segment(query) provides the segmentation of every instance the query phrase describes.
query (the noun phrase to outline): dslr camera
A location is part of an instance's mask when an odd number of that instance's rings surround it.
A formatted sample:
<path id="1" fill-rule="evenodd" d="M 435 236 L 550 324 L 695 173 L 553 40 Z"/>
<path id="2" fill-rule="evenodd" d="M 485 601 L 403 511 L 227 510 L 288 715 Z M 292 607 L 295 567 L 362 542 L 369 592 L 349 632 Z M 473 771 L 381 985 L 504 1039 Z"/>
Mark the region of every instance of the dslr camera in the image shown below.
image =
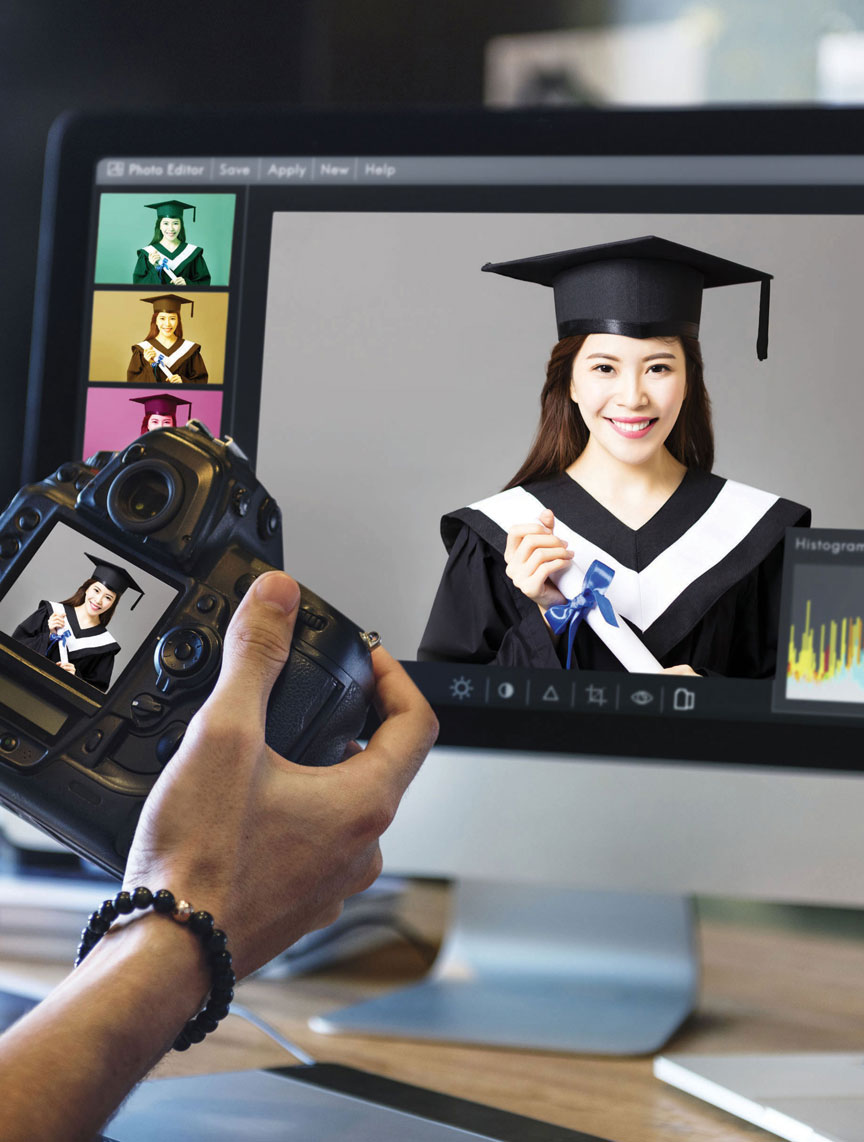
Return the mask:
<path id="1" fill-rule="evenodd" d="M 143 801 L 181 742 L 190 720 L 210 692 L 218 674 L 224 635 L 232 613 L 258 574 L 282 566 L 281 510 L 256 478 L 246 457 L 231 439 L 215 439 L 202 423 L 192 420 L 184 427 L 149 431 L 121 452 L 65 464 L 43 481 L 22 488 L 0 518 L 0 802 L 109 872 L 122 873 Z M 320 766 L 340 762 L 350 741 L 362 732 L 374 686 L 370 651 L 376 640 L 303 586 L 291 654 L 273 690 L 267 711 L 266 740 L 273 749 L 297 763 Z"/>

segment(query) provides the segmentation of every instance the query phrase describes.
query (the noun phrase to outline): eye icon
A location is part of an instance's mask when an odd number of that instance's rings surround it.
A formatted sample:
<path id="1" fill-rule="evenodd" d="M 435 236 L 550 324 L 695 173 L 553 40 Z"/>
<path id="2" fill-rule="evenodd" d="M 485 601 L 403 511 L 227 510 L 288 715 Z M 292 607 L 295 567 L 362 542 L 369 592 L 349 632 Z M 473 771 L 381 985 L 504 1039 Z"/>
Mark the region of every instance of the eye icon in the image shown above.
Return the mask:
<path id="1" fill-rule="evenodd" d="M 646 706 L 654 701 L 654 696 L 649 692 L 643 689 L 635 692 L 630 695 L 630 701 L 639 706 Z"/>

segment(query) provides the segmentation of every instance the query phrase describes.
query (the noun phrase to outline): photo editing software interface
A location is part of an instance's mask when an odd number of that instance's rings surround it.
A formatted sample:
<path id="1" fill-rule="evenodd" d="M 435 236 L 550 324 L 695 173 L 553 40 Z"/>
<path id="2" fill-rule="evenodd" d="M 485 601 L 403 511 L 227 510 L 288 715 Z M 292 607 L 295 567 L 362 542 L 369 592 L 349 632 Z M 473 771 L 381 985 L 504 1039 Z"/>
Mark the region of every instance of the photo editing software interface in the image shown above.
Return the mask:
<path id="1" fill-rule="evenodd" d="M 577 739 L 602 753 L 609 725 L 632 726 L 635 741 L 665 723 L 668 747 L 679 729 L 742 724 L 764 732 L 799 727 L 809 750 L 816 726 L 860 728 L 864 707 L 864 528 L 861 510 L 861 324 L 864 215 L 850 208 L 850 187 L 864 184 L 864 168 L 825 158 L 513 158 L 332 156 L 226 159 L 107 155 L 94 172 L 76 459 L 121 450 L 144 430 L 196 420 L 236 440 L 283 511 L 286 568 L 384 640 L 433 701 L 456 745 L 478 710 L 543 728 L 552 749 Z M 633 514 L 639 480 L 663 456 L 667 483 Z M 530 537 L 515 566 L 513 532 Z M 68 589 L 60 583 L 36 591 L 54 599 Z M 614 493 L 597 475 L 615 470 Z M 539 421 L 548 361 L 550 393 Z M 825 764 L 814 750 L 796 764 Z"/>

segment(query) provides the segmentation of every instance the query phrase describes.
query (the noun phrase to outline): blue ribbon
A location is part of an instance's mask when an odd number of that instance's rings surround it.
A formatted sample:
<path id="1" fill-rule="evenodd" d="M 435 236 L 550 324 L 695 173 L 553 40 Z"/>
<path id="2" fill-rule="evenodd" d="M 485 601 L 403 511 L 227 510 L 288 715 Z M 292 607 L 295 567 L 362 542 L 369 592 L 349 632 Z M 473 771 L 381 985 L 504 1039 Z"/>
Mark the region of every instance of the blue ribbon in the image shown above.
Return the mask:
<path id="1" fill-rule="evenodd" d="M 65 645 L 65 644 L 72 636 L 72 632 L 70 628 L 66 627 L 61 632 L 51 632 L 49 639 L 49 645 L 54 642 L 57 641 Z"/>
<path id="2" fill-rule="evenodd" d="M 545 616 L 551 630 L 556 635 L 568 628 L 568 647 L 566 668 L 570 669 L 576 631 L 584 617 L 596 606 L 608 624 L 618 627 L 618 623 L 612 606 L 605 594 L 615 574 L 614 570 L 598 560 L 594 560 L 586 572 L 580 593 L 569 601 L 550 607 L 546 612 Z"/>

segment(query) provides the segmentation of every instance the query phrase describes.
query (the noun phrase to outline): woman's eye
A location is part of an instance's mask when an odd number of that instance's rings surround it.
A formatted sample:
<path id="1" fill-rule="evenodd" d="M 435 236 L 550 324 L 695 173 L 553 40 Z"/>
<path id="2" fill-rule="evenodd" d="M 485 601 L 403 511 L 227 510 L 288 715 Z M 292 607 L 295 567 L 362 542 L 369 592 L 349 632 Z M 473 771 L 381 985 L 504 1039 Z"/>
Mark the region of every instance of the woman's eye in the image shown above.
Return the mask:
<path id="1" fill-rule="evenodd" d="M 605 363 L 601 363 L 593 366 L 593 371 L 607 375 L 611 374 L 614 371 L 612 365 Z"/>
<path id="2" fill-rule="evenodd" d="M 667 373 L 672 371 L 669 366 L 665 364 L 655 364 L 650 366 L 649 371 L 653 373 Z"/>

